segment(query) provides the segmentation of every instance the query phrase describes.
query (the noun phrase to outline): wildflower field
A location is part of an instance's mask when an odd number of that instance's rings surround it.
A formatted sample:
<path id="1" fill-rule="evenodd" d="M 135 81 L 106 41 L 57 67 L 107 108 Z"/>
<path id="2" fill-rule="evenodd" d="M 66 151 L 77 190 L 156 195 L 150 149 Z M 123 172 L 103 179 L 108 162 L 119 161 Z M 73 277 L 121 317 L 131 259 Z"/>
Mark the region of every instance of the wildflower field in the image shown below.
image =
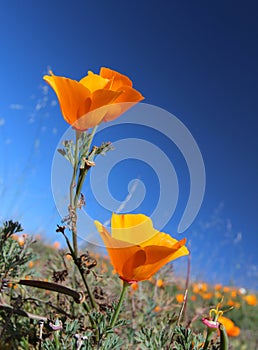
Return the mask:
<path id="1" fill-rule="evenodd" d="M 42 239 L 14 233 L 19 227 L 13 223 L 7 223 L 1 230 L 1 256 L 0 260 L 1 276 L 8 274 L 10 280 L 1 289 L 0 323 L 1 331 L 0 349 L 157 349 L 203 349 L 208 327 L 202 323 L 202 318 L 209 318 L 210 311 L 223 301 L 218 307 L 222 310 L 228 310 L 220 320 L 225 324 L 229 340 L 229 349 L 258 349 L 258 336 L 257 332 L 258 316 L 257 295 L 237 286 L 207 285 L 204 281 L 194 282 L 189 281 L 186 303 L 184 305 L 185 287 L 185 278 L 175 278 L 172 264 L 167 265 L 148 280 L 138 283 L 132 283 L 127 290 L 127 296 L 121 309 L 121 313 L 113 328 L 110 327 L 110 321 L 117 305 L 122 283 L 116 274 L 107 256 L 102 256 L 91 247 L 86 247 L 80 253 L 84 260 L 83 264 L 88 281 L 92 287 L 92 291 L 97 307 L 88 314 L 84 304 L 76 299 L 85 289 L 68 251 L 60 248 L 58 244 L 46 245 Z M 214 329 L 208 349 L 220 349 L 220 337 L 218 329 Z M 42 285 L 35 286 L 32 281 L 42 281 Z M 50 281 L 49 286 L 43 284 Z M 61 290 L 65 286 L 69 290 Z M 90 303 L 89 296 L 85 300 Z M 94 321 L 93 326 L 89 317 Z"/>

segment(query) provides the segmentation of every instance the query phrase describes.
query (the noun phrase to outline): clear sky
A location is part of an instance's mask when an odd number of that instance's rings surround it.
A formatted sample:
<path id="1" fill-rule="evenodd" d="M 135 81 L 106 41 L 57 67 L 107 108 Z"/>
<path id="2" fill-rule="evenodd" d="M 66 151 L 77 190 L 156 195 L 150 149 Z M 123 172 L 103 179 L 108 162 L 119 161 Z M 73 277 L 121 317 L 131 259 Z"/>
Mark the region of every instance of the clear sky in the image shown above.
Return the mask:
<path id="1" fill-rule="evenodd" d="M 225 283 L 233 283 L 258 289 L 258 259 L 257 255 L 258 235 L 257 211 L 258 207 L 258 164 L 257 160 L 258 142 L 258 44 L 257 1 L 251 1 L 162 1 L 86 1 L 15 0 L 0 2 L 0 158 L 0 221 L 7 219 L 21 220 L 26 231 L 45 235 L 48 239 L 56 240 L 55 225 L 60 222 L 51 191 L 51 164 L 56 147 L 67 126 L 61 115 L 55 94 L 48 88 L 42 78 L 50 68 L 58 75 L 79 79 L 91 70 L 97 73 L 101 66 L 109 67 L 128 75 L 133 81 L 135 86 L 145 97 L 144 102 L 162 108 L 175 115 L 190 131 L 197 143 L 202 154 L 206 171 L 206 191 L 201 209 L 193 224 L 179 237 L 186 236 L 192 247 L 192 276 Z M 132 167 L 129 159 L 122 175 L 116 175 L 117 167 L 112 174 L 114 183 L 113 194 L 121 200 L 126 197 L 126 184 L 131 178 L 140 176 L 147 188 L 146 200 L 151 203 L 148 186 L 155 178 L 152 169 L 147 177 L 145 170 L 130 174 Z M 177 226 L 172 219 L 163 230 L 174 234 Z M 183 189 L 189 188 L 189 178 L 186 171 L 185 182 L 180 179 Z M 119 132 L 111 134 L 114 140 L 119 137 Z M 144 208 L 147 215 L 150 204 Z M 116 176 L 122 180 L 117 183 Z M 181 214 L 176 212 L 175 218 Z"/>

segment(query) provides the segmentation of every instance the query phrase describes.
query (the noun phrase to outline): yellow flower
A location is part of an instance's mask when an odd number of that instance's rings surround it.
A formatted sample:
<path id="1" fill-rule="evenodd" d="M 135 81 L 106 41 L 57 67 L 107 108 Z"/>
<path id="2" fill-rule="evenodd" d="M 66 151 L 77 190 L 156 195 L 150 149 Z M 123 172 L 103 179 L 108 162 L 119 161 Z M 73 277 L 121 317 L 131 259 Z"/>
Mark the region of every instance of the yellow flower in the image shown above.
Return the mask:
<path id="1" fill-rule="evenodd" d="M 150 218 L 142 214 L 113 214 L 111 221 L 111 236 L 102 224 L 97 221 L 95 223 L 98 230 L 105 244 L 109 254 L 111 262 L 116 271 L 122 279 L 130 283 L 149 279 L 153 275 L 164 265 L 169 262 L 182 256 L 189 254 L 188 249 L 185 247 L 186 239 L 178 241 L 167 234 L 160 232 L 153 228 L 152 222 Z"/>
<path id="2" fill-rule="evenodd" d="M 202 321 L 205 324 L 210 328 L 219 328 L 219 323 L 221 323 L 225 328 L 226 332 L 228 336 L 238 336 L 240 333 L 240 328 L 236 326 L 235 325 L 233 321 L 228 318 L 223 316 L 223 313 L 230 310 L 222 311 L 220 308 L 222 304 L 223 300 L 223 297 L 222 299 L 217 305 L 215 309 L 211 309 L 209 313 L 209 319 L 207 318 L 203 318 Z"/>
<path id="3" fill-rule="evenodd" d="M 222 316 L 221 315 L 218 319 L 218 322 L 222 323 L 226 329 L 227 335 L 230 336 L 238 336 L 240 333 L 240 328 L 236 326 L 235 325 L 233 321 L 226 317 Z"/>
<path id="4" fill-rule="evenodd" d="M 209 318 L 202 318 L 202 322 L 210 329 L 220 329 L 222 336 L 224 332 L 225 331 L 221 330 L 220 324 L 222 324 L 223 325 L 228 336 L 238 336 L 240 333 L 240 328 L 236 326 L 232 320 L 223 316 L 223 313 L 230 310 L 222 311 L 220 308 L 222 304 L 223 300 L 223 297 L 222 299 L 217 305 L 215 309 L 214 308 L 210 310 L 209 314 Z"/>
<path id="5" fill-rule="evenodd" d="M 55 75 L 50 71 L 50 75 L 45 75 L 43 78 L 53 89 L 57 95 L 62 113 L 65 120 L 76 129 L 82 131 L 93 127 L 104 121 L 110 121 L 117 118 L 134 104 L 144 99 L 140 92 L 132 88 L 132 81 L 126 76 L 110 69 L 102 67 L 99 75 L 89 71 L 87 76 L 78 81 Z"/>

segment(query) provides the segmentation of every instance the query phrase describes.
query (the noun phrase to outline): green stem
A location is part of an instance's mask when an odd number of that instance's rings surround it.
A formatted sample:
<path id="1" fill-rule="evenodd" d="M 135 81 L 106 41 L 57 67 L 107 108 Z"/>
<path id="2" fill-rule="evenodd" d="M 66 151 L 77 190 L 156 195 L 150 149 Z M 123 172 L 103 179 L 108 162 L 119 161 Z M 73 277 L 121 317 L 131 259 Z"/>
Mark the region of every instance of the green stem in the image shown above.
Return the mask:
<path id="1" fill-rule="evenodd" d="M 85 168 L 81 173 L 78 180 L 78 184 L 77 186 L 75 195 L 74 199 L 74 203 L 78 203 L 79 196 L 81 192 L 83 184 L 85 180 L 87 173 L 89 169 L 90 168 Z"/>
<path id="2" fill-rule="evenodd" d="M 77 265 L 79 264 L 76 264 L 80 273 L 84 284 L 88 294 L 90 301 L 91 306 L 96 309 L 97 307 L 94 297 L 88 284 L 86 278 L 84 274 L 84 271 L 80 268 L 81 267 Z"/>
<path id="3" fill-rule="evenodd" d="M 209 328 L 207 328 L 207 332 L 206 339 L 204 345 L 203 350 L 207 350 L 210 342 L 212 338 L 213 334 L 213 329 Z"/>
<path id="4" fill-rule="evenodd" d="M 85 167 L 79 175 L 78 181 L 76 181 L 76 177 L 78 169 L 79 161 L 80 161 L 79 157 L 79 144 L 80 132 L 76 132 L 76 139 L 74 157 L 74 165 L 72 178 L 70 186 L 70 206 L 72 213 L 71 217 L 72 225 L 73 249 L 70 249 L 72 255 L 75 263 L 81 275 L 84 284 L 88 294 L 92 308 L 96 308 L 97 306 L 95 302 L 94 297 L 90 289 L 84 274 L 84 272 L 79 265 L 78 260 L 78 253 L 77 230 L 77 214 L 76 216 L 77 209 L 78 199 L 81 192 L 84 181 L 89 168 Z M 90 135 L 87 153 L 86 152 L 86 157 L 89 155 L 92 142 L 97 129 L 96 125 Z M 89 313 L 90 309 L 85 301 L 84 305 Z M 76 182 L 76 189 L 74 195 L 74 188 Z M 94 157 L 94 152 L 92 152 L 92 157 Z"/>
<path id="5" fill-rule="evenodd" d="M 96 304 L 95 303 L 93 296 L 85 278 L 83 272 L 78 264 L 78 262 L 77 257 L 76 257 L 72 247 L 69 240 L 64 231 L 65 230 L 61 230 L 62 233 L 66 240 L 67 245 L 69 249 L 74 262 L 78 269 L 81 275 L 85 286 L 89 296 L 91 303 L 91 304 L 94 308 Z M 84 301 L 84 307 L 88 313 L 91 311 L 90 307 L 86 301 Z"/>
<path id="6" fill-rule="evenodd" d="M 127 287 L 131 285 L 125 281 L 123 281 L 123 286 L 120 297 L 118 304 L 115 311 L 113 315 L 110 323 L 110 327 L 113 328 L 116 322 L 121 309 L 122 304 L 126 294 Z"/>
<path id="7" fill-rule="evenodd" d="M 76 139 L 74 157 L 74 162 L 73 173 L 70 185 L 70 207 L 76 216 L 76 206 L 74 203 L 74 188 L 76 181 L 76 177 L 78 165 L 78 149 L 80 133 L 76 131 Z M 73 249 L 75 257 L 77 258 L 78 254 L 78 247 L 76 225 L 77 224 L 76 220 L 74 221 L 73 222 L 73 217 L 71 218 L 72 222 L 72 231 L 73 245 Z"/>
<path id="8" fill-rule="evenodd" d="M 60 344 L 59 340 L 60 332 L 58 329 L 58 331 L 54 331 L 54 339 L 55 349 L 60 349 Z"/>
<path id="9" fill-rule="evenodd" d="M 191 253 L 189 253 L 188 258 L 187 271 L 187 275 L 186 279 L 185 288 L 184 297 L 181 309 L 180 310 L 179 316 L 177 321 L 177 325 L 178 327 L 182 319 L 183 321 L 186 311 L 188 296 L 188 291 L 190 276 L 190 270 L 191 262 L 190 264 L 191 258 Z"/>
<path id="10" fill-rule="evenodd" d="M 220 333 L 220 350 L 228 350 L 229 346 L 229 343 L 227 333 L 224 325 L 222 324 L 219 325 Z"/>
<path id="11" fill-rule="evenodd" d="M 88 171 L 89 169 L 91 169 L 86 167 L 79 176 L 76 188 L 76 191 L 73 200 L 73 207 L 75 208 L 75 212 L 76 212 L 78 200 Z M 95 303 L 94 297 L 88 284 L 85 276 L 84 273 L 83 269 L 81 269 L 77 262 L 78 261 L 75 261 L 80 273 L 89 297 L 91 306 L 93 308 L 97 308 L 96 301 Z M 92 142 L 94 136 L 97 129 L 97 126 L 95 126 L 90 136 L 88 147 L 88 150 L 86 156 L 90 153 L 90 149 Z M 93 158 L 95 154 L 92 154 Z M 77 168 L 78 166 L 78 160 L 77 162 Z"/>
<path id="12" fill-rule="evenodd" d="M 75 145 L 74 160 L 73 173 L 70 185 L 70 205 L 73 206 L 73 198 L 74 188 L 76 180 L 77 169 L 78 165 L 78 151 L 79 135 L 80 135 L 76 130 L 76 140 Z"/>
<path id="13" fill-rule="evenodd" d="M 89 154 L 92 142 L 96 132 L 98 125 L 96 125 L 93 129 L 90 135 L 89 143 L 88 148 L 88 152 L 86 156 Z"/>
<path id="14" fill-rule="evenodd" d="M 91 324 L 94 329 L 96 329 L 97 328 L 96 323 L 90 312 L 90 310 L 89 306 L 85 301 L 82 305 L 85 310 L 87 313 Z"/>
<path id="15" fill-rule="evenodd" d="M 76 192 L 74 198 L 74 205 L 76 208 L 77 202 L 78 204 L 78 199 L 82 189 L 87 173 L 90 168 L 85 167 L 82 172 L 78 179 L 77 187 L 76 188 Z M 97 129 L 97 127 L 96 125 L 93 129 L 92 133 L 90 135 L 88 147 L 88 150 L 85 156 L 89 160 L 93 160 L 95 153 L 93 152 L 90 153 L 90 150 L 93 139 Z"/>

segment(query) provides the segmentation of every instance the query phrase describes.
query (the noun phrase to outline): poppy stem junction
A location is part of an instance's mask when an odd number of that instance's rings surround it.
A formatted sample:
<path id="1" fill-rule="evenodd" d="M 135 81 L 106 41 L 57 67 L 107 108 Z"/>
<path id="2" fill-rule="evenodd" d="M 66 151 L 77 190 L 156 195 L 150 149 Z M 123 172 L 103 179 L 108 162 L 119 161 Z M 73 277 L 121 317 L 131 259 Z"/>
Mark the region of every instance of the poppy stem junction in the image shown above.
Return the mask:
<path id="1" fill-rule="evenodd" d="M 81 168 L 80 170 L 77 183 L 76 192 L 75 194 L 73 204 L 74 202 L 74 207 L 77 208 L 78 200 L 81 193 L 82 187 L 86 177 L 87 173 L 91 166 L 95 165 L 93 161 L 95 156 L 98 149 L 97 147 L 93 147 L 91 151 L 90 150 L 93 138 L 97 129 L 97 126 L 95 126 L 92 132 L 89 136 L 90 137 L 88 142 L 86 155 L 83 157 L 87 160 L 86 161 L 82 170 Z"/>
<path id="2" fill-rule="evenodd" d="M 74 156 L 73 173 L 70 185 L 70 206 L 71 210 L 69 210 L 69 215 L 72 210 L 76 215 L 76 205 L 74 202 L 74 189 L 76 181 L 76 177 L 78 165 L 78 150 L 79 138 L 80 136 L 78 132 L 76 132 L 76 139 Z M 73 247 L 74 254 L 77 259 L 78 253 L 77 232 L 76 228 L 77 224 L 77 220 L 75 216 L 75 218 L 71 217 L 72 227 Z"/>

